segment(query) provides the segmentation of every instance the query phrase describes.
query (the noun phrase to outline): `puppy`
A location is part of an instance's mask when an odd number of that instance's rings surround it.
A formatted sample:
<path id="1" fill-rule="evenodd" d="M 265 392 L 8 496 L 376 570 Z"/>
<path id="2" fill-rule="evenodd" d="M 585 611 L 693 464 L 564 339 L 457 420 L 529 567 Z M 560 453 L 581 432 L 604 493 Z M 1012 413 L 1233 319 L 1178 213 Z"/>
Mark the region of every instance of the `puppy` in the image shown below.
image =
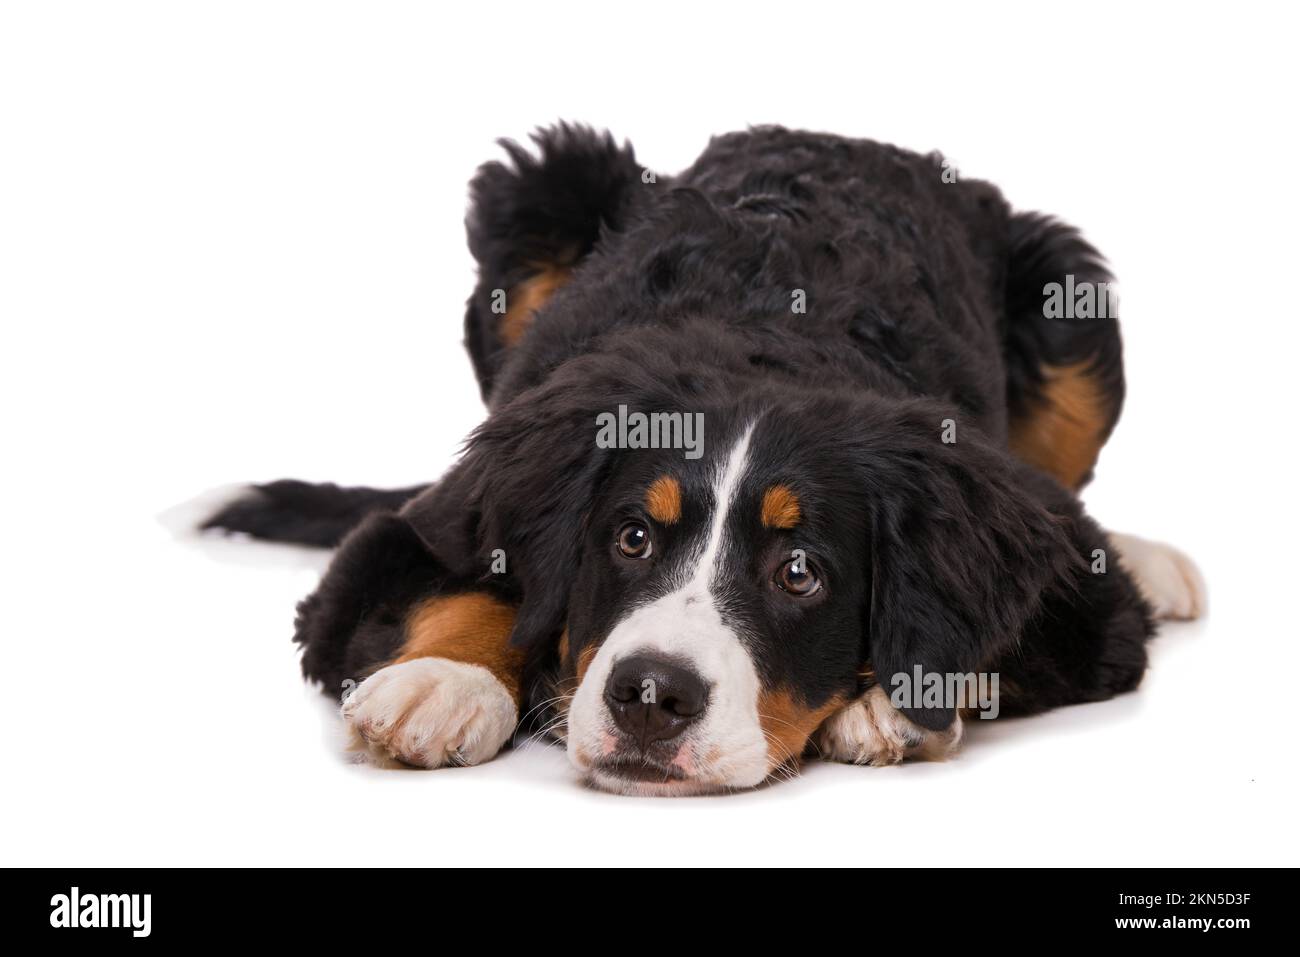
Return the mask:
<path id="1" fill-rule="evenodd" d="M 480 274 L 465 317 L 465 340 L 489 414 L 452 470 L 431 487 L 385 491 L 279 482 L 253 489 L 206 524 L 273 540 L 340 547 L 318 589 L 300 604 L 295 628 L 306 676 L 332 694 L 348 692 L 342 714 L 359 742 L 375 754 L 424 769 L 489 761 L 522 725 L 565 741 L 571 762 L 593 786 L 624 793 L 685 794 L 752 787 L 796 768 L 804 753 L 870 766 L 948 755 L 975 707 L 1007 716 L 1109 698 L 1138 686 L 1155 617 L 1195 617 L 1205 600 L 1195 566 L 1172 548 L 1103 532 L 1077 500 L 1120 413 L 1124 392 L 1120 336 L 1104 260 L 1075 230 L 1039 213 L 1015 213 L 991 184 L 954 178 L 940 160 L 877 143 L 768 127 L 714 138 L 693 166 L 676 176 L 651 174 L 606 134 L 566 124 L 535 134 L 535 152 L 505 141 L 508 162 L 487 162 L 472 181 L 468 237 Z M 994 678 L 996 703 L 953 691 L 987 686 Z"/>

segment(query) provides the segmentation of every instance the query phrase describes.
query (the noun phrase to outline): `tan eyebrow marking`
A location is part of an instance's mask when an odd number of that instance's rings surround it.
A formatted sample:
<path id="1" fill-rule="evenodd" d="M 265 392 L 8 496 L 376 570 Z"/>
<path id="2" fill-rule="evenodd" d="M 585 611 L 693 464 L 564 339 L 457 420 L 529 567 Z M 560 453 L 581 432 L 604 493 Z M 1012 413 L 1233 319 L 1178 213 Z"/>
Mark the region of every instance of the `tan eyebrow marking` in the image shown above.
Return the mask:
<path id="1" fill-rule="evenodd" d="M 761 522 L 767 528 L 787 529 L 792 528 L 800 522 L 801 514 L 799 500 L 795 492 L 785 485 L 774 485 L 765 492 L 761 507 Z"/>
<path id="2" fill-rule="evenodd" d="M 647 490 L 645 497 L 645 503 L 651 517 L 663 524 L 672 525 L 681 519 L 681 490 L 679 482 L 673 476 L 663 475 L 654 481 Z"/>

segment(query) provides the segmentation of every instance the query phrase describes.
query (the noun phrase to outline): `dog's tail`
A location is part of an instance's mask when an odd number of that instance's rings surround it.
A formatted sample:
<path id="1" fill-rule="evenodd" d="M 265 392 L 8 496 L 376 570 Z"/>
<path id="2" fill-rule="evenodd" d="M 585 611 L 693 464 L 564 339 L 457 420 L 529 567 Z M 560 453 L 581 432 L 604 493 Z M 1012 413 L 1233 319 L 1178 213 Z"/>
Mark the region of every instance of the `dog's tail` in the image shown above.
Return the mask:
<path id="1" fill-rule="evenodd" d="M 1020 458 L 1056 477 L 1066 488 L 1079 489 L 1090 479 L 1098 453 L 1119 418 L 1125 392 L 1122 350 L 1113 279 L 1101 254 L 1072 227 L 1039 213 L 1022 213 L 1011 217 L 1003 347 L 1007 370 L 1007 399 L 1010 418 L 1010 447 Z"/>
<path id="2" fill-rule="evenodd" d="M 398 509 L 428 486 L 423 485 L 391 490 L 309 483 L 296 480 L 280 480 L 275 482 L 247 487 L 240 496 L 222 507 L 200 524 L 202 529 L 215 529 L 244 534 L 262 540 L 327 548 L 336 546 L 348 532 L 372 512 Z"/>

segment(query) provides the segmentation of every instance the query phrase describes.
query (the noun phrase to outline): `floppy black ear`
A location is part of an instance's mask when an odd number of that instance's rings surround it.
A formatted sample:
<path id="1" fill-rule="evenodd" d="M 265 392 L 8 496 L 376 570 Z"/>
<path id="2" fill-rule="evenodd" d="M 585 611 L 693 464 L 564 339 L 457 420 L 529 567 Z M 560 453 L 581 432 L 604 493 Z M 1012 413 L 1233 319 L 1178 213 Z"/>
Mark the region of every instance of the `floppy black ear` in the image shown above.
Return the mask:
<path id="1" fill-rule="evenodd" d="M 525 647 L 558 635 L 565 621 L 569 591 L 577 572 L 586 515 L 605 467 L 608 453 L 596 447 L 595 417 L 579 404 L 567 405 L 557 397 L 526 394 L 493 414 L 471 437 L 461 461 L 435 486 L 408 505 L 402 512 L 437 558 L 458 574 L 496 587 L 520 603 L 511 642 Z"/>
<path id="2" fill-rule="evenodd" d="M 871 504 L 871 568 L 869 656 L 878 681 L 890 693 L 893 676 L 905 673 L 911 680 L 918 664 L 925 675 L 965 674 L 979 670 L 1000 652 L 1012 648 L 1049 589 L 1072 588 L 1072 577 L 1084 564 L 1071 542 L 1064 518 L 1052 514 L 1039 496 L 1043 478 L 1027 481 L 1026 468 L 971 429 L 958 430 L 953 444 L 941 440 L 941 419 L 925 407 L 911 410 L 872 434 L 864 461 Z M 934 731 L 950 725 L 956 709 L 945 707 L 903 707 L 908 719 Z"/>
<path id="3" fill-rule="evenodd" d="M 545 383 L 526 391 L 492 412 L 470 438 L 461 461 L 439 482 L 403 509 L 403 514 L 437 559 L 457 574 L 494 584 L 520 603 L 511 641 L 520 647 L 555 638 L 564 626 L 570 591 L 577 576 L 589 509 L 612 465 L 613 450 L 599 448 L 597 415 L 624 404 L 634 408 L 667 408 L 669 401 L 661 385 L 636 359 L 604 356 L 573 359 L 552 373 Z M 502 549 L 507 571 L 503 576 L 493 571 L 493 552 Z"/>
<path id="4" fill-rule="evenodd" d="M 488 162 L 480 167 L 470 185 L 471 201 L 466 224 L 470 249 L 478 264 L 479 281 L 468 304 L 465 322 L 466 341 L 485 400 L 489 398 L 502 353 L 520 339 L 537 313 L 596 244 L 603 231 L 621 229 L 642 172 L 629 145 L 618 146 L 610 135 L 583 126 L 563 123 L 533 133 L 534 153 L 512 140 L 500 140 L 509 162 Z"/>

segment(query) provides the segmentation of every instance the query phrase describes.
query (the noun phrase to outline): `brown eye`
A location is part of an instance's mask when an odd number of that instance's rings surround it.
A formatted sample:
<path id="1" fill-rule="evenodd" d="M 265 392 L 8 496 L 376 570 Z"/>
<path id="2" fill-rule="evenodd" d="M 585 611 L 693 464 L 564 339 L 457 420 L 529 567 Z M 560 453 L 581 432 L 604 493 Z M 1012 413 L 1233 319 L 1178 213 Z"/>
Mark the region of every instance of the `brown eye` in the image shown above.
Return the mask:
<path id="1" fill-rule="evenodd" d="M 652 553 L 653 548 L 648 528 L 639 522 L 629 522 L 620 529 L 617 540 L 619 550 L 623 556 L 632 559 L 647 559 Z"/>
<path id="2" fill-rule="evenodd" d="M 817 593 L 821 587 L 821 581 L 812 569 L 804 559 L 797 559 L 786 562 L 778 571 L 775 577 L 776 584 L 784 591 L 796 597 L 803 598 L 809 597 Z"/>

